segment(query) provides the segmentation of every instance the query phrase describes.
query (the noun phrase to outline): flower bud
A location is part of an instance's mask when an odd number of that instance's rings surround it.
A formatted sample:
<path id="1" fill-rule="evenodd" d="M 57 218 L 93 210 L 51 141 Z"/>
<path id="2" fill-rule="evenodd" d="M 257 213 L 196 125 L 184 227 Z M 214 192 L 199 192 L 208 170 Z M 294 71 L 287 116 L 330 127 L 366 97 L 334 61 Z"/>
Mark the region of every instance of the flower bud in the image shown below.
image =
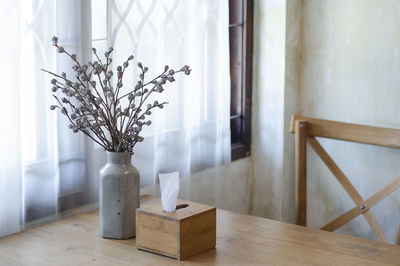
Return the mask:
<path id="1" fill-rule="evenodd" d="M 52 39 L 53 45 L 57 45 L 58 41 L 58 37 L 54 36 L 53 37 Z"/>

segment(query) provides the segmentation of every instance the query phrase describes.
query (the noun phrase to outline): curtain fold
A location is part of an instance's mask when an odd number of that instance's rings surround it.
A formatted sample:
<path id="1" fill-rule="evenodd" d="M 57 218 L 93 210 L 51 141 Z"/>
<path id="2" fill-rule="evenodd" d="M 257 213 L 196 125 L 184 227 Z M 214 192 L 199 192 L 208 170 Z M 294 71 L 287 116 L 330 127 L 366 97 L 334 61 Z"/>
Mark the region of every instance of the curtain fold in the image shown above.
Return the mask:
<path id="1" fill-rule="evenodd" d="M 20 87 L 19 72 L 15 65 L 19 65 L 20 55 L 16 50 L 21 46 L 19 32 L 14 29 L 20 27 L 20 7 L 19 3 L 14 4 L 10 1 L 3 3 L 0 14 L 4 22 L 0 26 L 3 36 L 8 36 L 9 42 L 0 42 L 0 49 L 2 52 L 2 60 L 8 64 L 0 63 L 0 68 L 2 79 L 0 103 L 1 136 L 2 140 L 2 151 L 0 154 L 0 236 L 9 233 L 13 233 L 19 231 L 19 226 L 20 198 L 22 197 L 21 186 L 21 174 L 20 131 L 20 123 L 15 123 L 14 119 L 20 115 L 20 111 L 18 102 L 20 92 L 14 88 Z M 9 25 L 15 25 L 10 28 Z"/>
<path id="2" fill-rule="evenodd" d="M 58 42 L 84 62 L 91 60 L 92 32 L 93 26 L 93 10 L 101 10 L 90 5 L 106 4 L 108 19 L 104 30 L 107 44 L 96 48 L 100 51 L 108 46 L 114 46 L 114 62 L 121 64 L 132 53 L 150 69 L 148 77 L 161 73 L 166 63 L 176 69 L 188 64 L 193 70 L 190 76 L 177 78 L 175 83 L 167 85 L 164 93 L 158 95 L 157 100 L 171 102 L 162 110 L 158 110 L 152 117 L 153 124 L 143 134 L 146 140 L 138 145 L 132 162 L 141 171 L 141 187 L 156 187 L 158 173 L 179 170 L 182 176 L 188 178 L 191 173 L 220 164 L 230 163 L 230 145 L 229 110 L 230 96 L 228 30 L 228 2 L 207 0 L 185 1 L 132 1 L 38 0 L 27 0 L 13 1 L 2 1 L 0 12 L 3 22 L 0 26 L 1 32 L 8 40 L 0 42 L 2 61 L 0 71 L 2 79 L 0 105 L 2 151 L 0 155 L 0 236 L 20 231 L 32 225 L 59 218 L 61 212 L 92 203 L 94 209 L 98 200 L 98 172 L 105 162 L 105 153 L 82 134 L 72 134 L 63 115 L 48 109 L 53 102 L 51 94 L 50 76 L 39 70 L 43 68 L 60 73 L 64 71 L 72 74 L 71 63 L 63 54 L 57 54 L 50 41 L 53 35 L 60 37 Z M 137 80 L 137 69 L 131 67 L 124 84 L 126 89 Z"/>
<path id="3" fill-rule="evenodd" d="M 23 230 L 25 226 L 43 219 L 50 220 L 57 218 L 60 211 L 74 208 L 98 199 L 90 195 L 90 188 L 96 186 L 88 186 L 86 180 L 97 177 L 88 175 L 88 154 L 93 153 L 93 145 L 81 135 L 73 135 L 68 132 L 66 121 L 58 114 L 48 109 L 54 100 L 51 95 L 50 77 L 39 69 L 43 68 L 59 72 L 72 66 L 65 57 L 58 55 L 51 43 L 52 36 L 57 34 L 69 49 L 77 54 L 83 60 L 91 60 L 91 26 L 90 1 L 56 1 L 25 0 L 21 1 L 2 1 L 1 16 L 3 20 L 0 31 L 8 38 L 0 43 L 0 48 L 3 52 L 1 70 L 2 79 L 0 113 L 2 126 L 0 136 L 5 141 L 0 156 L 0 236 Z"/>

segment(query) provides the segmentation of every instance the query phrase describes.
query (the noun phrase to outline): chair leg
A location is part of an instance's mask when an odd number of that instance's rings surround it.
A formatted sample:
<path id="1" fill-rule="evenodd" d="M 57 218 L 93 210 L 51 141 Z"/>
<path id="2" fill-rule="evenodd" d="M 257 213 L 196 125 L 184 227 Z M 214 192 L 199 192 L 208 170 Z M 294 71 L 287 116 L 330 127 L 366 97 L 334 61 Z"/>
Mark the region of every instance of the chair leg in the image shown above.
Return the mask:
<path id="1" fill-rule="evenodd" d="M 396 244 L 399 245 L 400 245 L 400 226 L 399 224 L 398 234 L 397 235 Z"/>

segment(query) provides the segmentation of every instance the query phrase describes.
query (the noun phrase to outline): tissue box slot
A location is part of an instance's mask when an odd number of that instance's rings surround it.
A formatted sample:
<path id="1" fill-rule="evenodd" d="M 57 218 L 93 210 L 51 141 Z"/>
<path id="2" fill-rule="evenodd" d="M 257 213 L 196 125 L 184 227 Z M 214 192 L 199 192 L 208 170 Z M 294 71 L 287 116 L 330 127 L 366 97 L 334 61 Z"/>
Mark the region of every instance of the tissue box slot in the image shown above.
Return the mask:
<path id="1" fill-rule="evenodd" d="M 201 252 L 215 247 L 216 243 L 216 208 L 196 203 L 178 200 L 177 211 L 167 213 L 163 211 L 161 202 L 157 202 L 151 205 L 137 209 L 137 227 L 136 244 L 138 249 L 140 249 L 182 260 Z"/>
<path id="2" fill-rule="evenodd" d="M 176 205 L 176 210 L 185 208 L 189 206 L 189 204 L 180 204 Z"/>

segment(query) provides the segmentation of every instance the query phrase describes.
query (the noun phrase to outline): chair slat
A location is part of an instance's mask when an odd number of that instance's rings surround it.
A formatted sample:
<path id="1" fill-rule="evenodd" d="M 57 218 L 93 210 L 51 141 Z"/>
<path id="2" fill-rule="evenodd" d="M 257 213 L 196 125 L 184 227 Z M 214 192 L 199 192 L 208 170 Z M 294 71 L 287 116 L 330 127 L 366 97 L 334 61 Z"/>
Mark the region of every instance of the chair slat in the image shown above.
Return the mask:
<path id="1" fill-rule="evenodd" d="M 326 231 L 330 231 L 330 232 L 334 231 L 350 221 L 361 214 L 362 212 L 362 210 L 357 206 L 343 214 L 330 222 L 319 229 Z"/>
<path id="2" fill-rule="evenodd" d="M 296 121 L 295 146 L 295 159 L 296 163 L 295 174 L 295 186 L 296 194 L 295 198 L 296 220 L 296 224 L 306 226 L 307 208 L 307 194 L 306 165 L 307 153 L 306 155 L 307 133 L 307 123 L 303 121 Z"/>
<path id="3" fill-rule="evenodd" d="M 367 211 L 363 213 L 363 214 L 370 226 L 373 231 L 377 237 L 378 241 L 383 242 L 387 242 L 386 238 L 383 233 L 383 232 L 371 210 L 367 210 Z"/>
<path id="4" fill-rule="evenodd" d="M 310 145 L 317 154 L 326 165 L 342 186 L 356 205 L 357 204 L 359 206 L 363 204 L 364 201 L 361 196 L 355 188 L 341 170 L 334 161 L 314 137 L 308 137 L 307 140 Z M 381 241 L 386 242 L 386 239 L 381 229 L 370 209 L 363 213 L 365 218 L 371 227 L 380 242 Z"/>
<path id="5" fill-rule="evenodd" d="M 399 176 L 392 181 L 382 189 L 378 192 L 372 196 L 367 200 L 365 205 L 369 207 L 367 208 L 370 208 L 380 201 L 386 197 L 394 191 L 400 186 L 400 176 Z"/>
<path id="6" fill-rule="evenodd" d="M 355 204 L 359 205 L 362 204 L 363 200 L 361 196 L 345 175 L 330 156 L 323 148 L 317 140 L 313 137 L 308 137 L 307 140 L 310 145 L 317 154 L 336 178 L 343 187 Z"/>
<path id="7" fill-rule="evenodd" d="M 372 196 L 363 203 L 362 203 L 366 210 L 371 208 L 394 191 L 400 186 L 400 176 L 399 176 L 378 192 Z M 355 206 L 354 208 L 348 211 L 330 222 L 321 228 L 321 230 L 329 231 L 333 231 L 345 224 L 364 212 L 364 210 L 360 209 L 360 206 Z"/>
<path id="8" fill-rule="evenodd" d="M 294 133 L 295 121 L 301 120 L 302 121 L 307 121 L 308 125 L 308 136 L 322 137 L 342 140 L 389 147 L 396 148 L 400 148 L 400 130 L 387 128 L 369 126 L 350 123 L 339 122 L 327 120 L 311 118 L 296 115 L 292 117 L 290 133 Z"/>
<path id="9" fill-rule="evenodd" d="M 322 137 L 355 142 L 396 148 L 400 148 L 400 130 L 394 129 L 369 126 L 304 117 L 296 115 L 292 117 L 290 132 L 296 134 L 296 152 L 296 224 L 306 225 L 306 147 L 304 142 L 308 142 L 313 149 L 339 182 L 356 205 L 355 207 L 330 222 L 321 228 L 322 230 L 333 231 L 350 221 L 362 213 L 377 237 L 378 241 L 387 242 L 386 238 L 370 208 L 386 197 L 400 186 L 400 177 L 396 178 L 381 190 L 365 201 L 349 180 L 326 151 L 322 147 L 315 137 Z M 400 245 L 400 225 L 399 227 L 396 243 Z"/>

